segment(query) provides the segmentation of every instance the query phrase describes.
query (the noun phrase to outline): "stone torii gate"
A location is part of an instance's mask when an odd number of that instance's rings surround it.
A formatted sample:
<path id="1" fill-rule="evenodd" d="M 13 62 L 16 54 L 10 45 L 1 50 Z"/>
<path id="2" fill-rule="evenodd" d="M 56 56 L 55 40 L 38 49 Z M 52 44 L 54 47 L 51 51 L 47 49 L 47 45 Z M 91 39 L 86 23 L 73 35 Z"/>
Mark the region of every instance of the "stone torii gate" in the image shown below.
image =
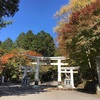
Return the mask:
<path id="1" fill-rule="evenodd" d="M 61 67 L 64 66 L 68 65 L 68 63 L 63 63 L 60 61 L 65 60 L 67 59 L 64 57 L 40 57 L 27 55 L 28 57 L 35 60 L 36 61 L 31 63 L 36 66 L 36 70 L 34 71 L 36 71 L 35 78 L 35 85 L 38 86 L 39 78 L 39 69 L 40 65 L 57 65 L 58 67 L 58 84 L 62 83 L 61 82 L 61 73 L 65 73 L 68 74 L 69 72 L 70 76 L 69 78 L 70 80 L 70 84 L 72 88 L 76 88 L 74 86 L 74 78 L 73 73 L 77 73 L 73 71 L 76 70 L 78 70 L 79 67 L 78 66 L 76 67 Z M 49 63 L 51 62 L 48 63 L 44 62 L 46 63 L 40 61 L 46 61 L 48 60 L 52 61 L 50 60 L 57 61 L 56 63 Z"/>

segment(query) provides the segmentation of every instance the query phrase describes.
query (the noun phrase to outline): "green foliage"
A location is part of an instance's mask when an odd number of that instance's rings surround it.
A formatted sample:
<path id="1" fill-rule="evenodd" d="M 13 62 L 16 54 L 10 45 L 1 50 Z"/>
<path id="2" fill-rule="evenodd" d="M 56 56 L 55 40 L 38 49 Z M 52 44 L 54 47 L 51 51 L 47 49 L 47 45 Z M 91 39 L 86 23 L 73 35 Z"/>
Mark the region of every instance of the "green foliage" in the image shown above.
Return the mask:
<path id="1" fill-rule="evenodd" d="M 25 33 L 23 31 L 17 38 L 15 42 L 15 43 L 18 49 L 19 48 L 23 48 L 24 44 Z"/>
<path id="2" fill-rule="evenodd" d="M 16 42 L 17 47 L 20 48 L 27 50 L 34 50 L 34 42 L 35 38 L 34 33 L 30 30 L 25 34 L 26 33 L 22 33 L 17 37 Z"/>
<path id="3" fill-rule="evenodd" d="M 0 64 L 1 68 L 3 65 L 5 69 L 2 71 L 1 72 L 6 78 L 7 81 L 10 81 L 15 82 L 21 79 L 19 78 L 22 74 L 20 69 L 19 66 L 28 66 L 32 67 L 32 64 L 30 64 L 30 59 L 29 59 L 24 55 L 29 54 L 33 56 L 37 56 L 41 55 L 46 56 L 54 56 L 55 50 L 55 46 L 53 38 L 49 35 L 51 34 L 45 33 L 47 32 L 42 31 L 35 35 L 34 34 L 30 29 L 25 35 L 25 33 L 21 33 L 17 38 L 15 42 L 14 42 L 9 38 L 7 38 L 4 42 L 0 42 L 0 57 L 2 58 L 2 62 Z M 40 72 L 40 77 L 42 82 L 47 81 L 54 79 L 56 74 L 55 74 L 57 69 L 50 67 L 44 67 Z M 34 73 L 29 74 L 32 75 L 31 78 L 32 80 L 34 76 Z M 46 76 L 48 77 L 45 77 Z"/>
<path id="4" fill-rule="evenodd" d="M 70 65 L 80 65 L 80 72 L 82 77 L 88 79 L 97 79 L 96 76 L 96 71 L 95 58 L 100 55 L 100 0 L 94 0 L 96 1 L 89 4 L 90 5 L 85 5 L 83 8 L 78 10 L 68 14 L 70 14 L 70 17 L 67 17 L 66 13 L 64 18 L 69 18 L 64 20 L 68 20 L 66 21 L 62 21 L 62 23 L 58 24 L 60 25 L 56 27 L 56 29 L 58 33 L 58 39 L 59 47 L 63 49 L 64 52 L 66 52 L 70 58 Z M 85 4 L 85 2 L 87 1 L 83 0 Z M 78 2 L 75 2 L 76 5 Z M 73 6 L 72 4 L 71 8 Z M 64 11 L 63 14 L 65 13 Z M 78 1 L 80 2 L 82 1 Z"/>
<path id="5" fill-rule="evenodd" d="M 0 28 L 5 27 L 7 25 L 11 24 L 12 22 L 13 21 L 8 21 L 8 22 L 3 20 L 4 16 L 5 17 L 15 16 L 14 15 L 19 9 L 18 8 L 19 4 L 18 6 L 19 2 L 19 0 L 0 0 Z"/>
<path id="6" fill-rule="evenodd" d="M 5 80 L 6 82 L 9 81 L 14 82 L 18 82 L 20 80 L 19 76 L 21 75 L 21 71 L 20 71 L 18 66 L 13 66 L 9 63 L 5 64 L 6 67 L 4 69 L 1 74 L 5 76 Z"/>
<path id="7" fill-rule="evenodd" d="M 0 47 L 2 43 L 0 40 Z"/>
<path id="8" fill-rule="evenodd" d="M 0 57 L 5 53 L 3 49 L 1 47 L 0 50 Z"/>
<path id="9" fill-rule="evenodd" d="M 34 47 L 34 35 L 32 31 L 30 30 L 25 34 L 26 33 L 22 33 L 17 37 L 16 42 L 17 47 L 20 48 L 27 50 L 34 50 L 33 45 Z"/>
<path id="10" fill-rule="evenodd" d="M 20 76 L 22 76 L 22 72 L 21 71 L 20 66 L 29 66 L 29 59 L 25 56 L 26 50 L 18 49 L 14 49 L 16 50 L 13 50 L 9 53 L 3 56 L 5 56 L 5 57 L 1 59 L 7 62 L 3 63 L 4 62 L 0 63 L 1 67 L 3 66 L 4 68 L 4 70 L 0 73 L 5 76 L 7 82 L 8 81 L 15 82 L 20 81 Z"/>
<path id="11" fill-rule="evenodd" d="M 11 16 L 15 16 L 14 15 L 18 10 L 18 6 L 19 0 L 0 0 L 0 17 L 5 16 L 9 16 L 7 17 Z"/>
<path id="12" fill-rule="evenodd" d="M 7 21 L 1 20 L 0 23 L 0 29 L 6 26 L 7 25 L 12 24 L 12 21 Z"/>
<path id="13" fill-rule="evenodd" d="M 54 56 L 61 56 L 61 55 L 60 51 L 58 47 L 55 47 L 55 51 Z"/>
<path id="14" fill-rule="evenodd" d="M 24 41 L 23 49 L 28 50 L 34 50 L 34 40 L 35 36 L 34 38 L 34 33 L 30 30 L 25 34 Z"/>
<path id="15" fill-rule="evenodd" d="M 21 48 L 27 50 L 32 50 L 37 52 L 43 55 L 44 56 L 54 56 L 55 50 L 55 46 L 53 38 L 49 35 L 51 34 L 45 33 L 47 32 L 42 31 L 35 35 L 34 34 L 30 29 L 25 35 L 25 33 L 21 33 L 16 40 L 16 42 L 15 42 L 18 48 Z"/>
<path id="16" fill-rule="evenodd" d="M 33 43 L 35 43 L 34 46 L 35 50 L 39 53 L 40 53 L 44 56 L 54 56 L 55 48 L 54 40 L 53 39 L 50 35 L 50 34 L 47 33 L 43 31 L 40 31 L 36 36 L 35 42 Z"/>
<path id="17" fill-rule="evenodd" d="M 9 52 L 13 49 L 14 49 L 15 46 L 14 45 L 13 41 L 9 38 L 7 38 L 3 43 L 2 41 L 1 47 L 5 52 Z"/>
<path id="18" fill-rule="evenodd" d="M 41 66 L 40 69 L 40 81 L 43 82 L 52 81 L 57 79 L 57 67 L 55 66 Z"/>

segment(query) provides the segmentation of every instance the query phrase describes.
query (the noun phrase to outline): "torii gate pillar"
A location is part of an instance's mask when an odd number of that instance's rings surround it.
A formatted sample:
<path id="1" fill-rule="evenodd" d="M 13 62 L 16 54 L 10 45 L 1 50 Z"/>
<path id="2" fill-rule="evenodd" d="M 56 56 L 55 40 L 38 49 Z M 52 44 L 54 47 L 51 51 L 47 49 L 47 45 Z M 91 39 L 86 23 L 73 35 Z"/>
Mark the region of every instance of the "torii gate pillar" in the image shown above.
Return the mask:
<path id="1" fill-rule="evenodd" d="M 76 88 L 74 86 L 74 79 L 73 72 L 74 74 L 73 69 L 70 69 L 70 73 L 71 81 L 72 88 Z"/>
<path id="2" fill-rule="evenodd" d="M 39 84 L 39 69 L 40 63 L 40 59 L 37 59 L 36 71 L 35 76 L 35 86 L 38 86 Z"/>
<path id="3" fill-rule="evenodd" d="M 58 83 L 62 82 L 61 81 L 61 61 L 62 60 L 58 59 Z"/>

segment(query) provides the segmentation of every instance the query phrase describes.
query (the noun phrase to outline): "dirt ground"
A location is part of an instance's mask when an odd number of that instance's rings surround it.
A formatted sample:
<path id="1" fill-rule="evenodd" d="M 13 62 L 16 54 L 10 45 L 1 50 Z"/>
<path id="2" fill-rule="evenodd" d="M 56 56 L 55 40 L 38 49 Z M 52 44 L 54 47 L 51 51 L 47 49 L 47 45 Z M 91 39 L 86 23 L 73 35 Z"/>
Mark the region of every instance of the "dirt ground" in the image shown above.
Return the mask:
<path id="1" fill-rule="evenodd" d="M 7 85 L 4 86 L 0 85 L 0 100 L 100 100 L 100 98 L 95 95 L 96 94 L 91 94 L 80 91 L 74 90 L 63 90 L 51 89 L 51 87 L 47 88 L 45 85 L 43 88 L 35 89 L 32 87 L 23 86 L 17 85 L 9 85 L 5 86 Z M 54 88 L 53 86 L 52 88 Z"/>

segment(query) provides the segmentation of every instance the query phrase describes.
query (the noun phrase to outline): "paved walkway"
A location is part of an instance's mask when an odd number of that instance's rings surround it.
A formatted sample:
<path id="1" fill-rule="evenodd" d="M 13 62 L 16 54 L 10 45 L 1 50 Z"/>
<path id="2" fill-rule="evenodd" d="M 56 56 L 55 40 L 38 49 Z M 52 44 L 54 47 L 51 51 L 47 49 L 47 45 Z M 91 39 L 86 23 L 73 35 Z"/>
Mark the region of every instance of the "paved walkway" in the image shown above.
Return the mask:
<path id="1" fill-rule="evenodd" d="M 96 96 L 88 94 L 78 92 L 72 91 L 52 91 L 50 92 L 42 92 L 34 94 L 18 95 L 20 96 L 14 95 L 16 96 L 2 96 L 1 95 L 0 100 L 100 100 L 100 98 L 97 98 Z"/>
<path id="2" fill-rule="evenodd" d="M 51 90 L 51 91 L 44 89 L 46 90 L 38 90 L 40 91 L 35 90 L 32 88 L 25 88 L 17 86 L 15 87 L 5 86 L 1 87 L 0 85 L 0 100 L 100 100 L 100 97 L 99 99 L 96 95 L 92 94 L 89 94 L 81 92 L 74 91 L 68 90 L 69 91 L 65 90 Z"/>

